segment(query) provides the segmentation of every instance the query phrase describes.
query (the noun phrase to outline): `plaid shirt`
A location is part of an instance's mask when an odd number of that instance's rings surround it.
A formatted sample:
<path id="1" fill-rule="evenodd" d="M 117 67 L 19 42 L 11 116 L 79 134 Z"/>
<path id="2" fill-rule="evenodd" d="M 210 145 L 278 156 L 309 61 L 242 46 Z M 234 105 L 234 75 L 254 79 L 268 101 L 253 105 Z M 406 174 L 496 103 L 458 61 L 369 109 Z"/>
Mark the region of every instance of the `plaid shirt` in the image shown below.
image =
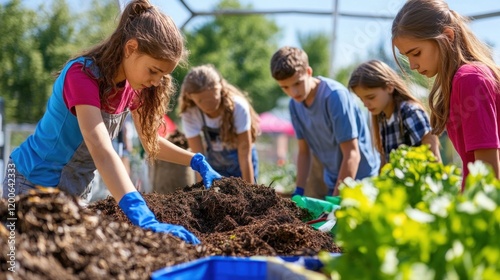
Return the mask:
<path id="1" fill-rule="evenodd" d="M 379 114 L 378 119 L 380 130 L 380 134 L 387 162 L 389 161 L 389 155 L 392 150 L 396 149 L 403 144 L 410 146 L 420 146 L 423 136 L 430 132 L 431 130 L 429 119 L 427 113 L 417 105 L 406 102 L 401 102 L 399 110 L 395 110 L 390 119 L 387 119 L 384 113 Z"/>

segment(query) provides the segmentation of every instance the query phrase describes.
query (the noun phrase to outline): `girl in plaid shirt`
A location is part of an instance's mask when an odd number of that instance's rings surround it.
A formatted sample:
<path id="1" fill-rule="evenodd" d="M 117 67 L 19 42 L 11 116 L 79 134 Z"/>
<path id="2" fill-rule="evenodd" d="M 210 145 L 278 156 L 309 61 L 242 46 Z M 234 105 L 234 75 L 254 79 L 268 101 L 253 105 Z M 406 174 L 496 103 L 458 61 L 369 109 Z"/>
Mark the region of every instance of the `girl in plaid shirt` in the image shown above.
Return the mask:
<path id="1" fill-rule="evenodd" d="M 393 69 L 383 62 L 378 60 L 371 60 L 358 66 L 353 72 L 348 83 L 348 87 L 360 98 L 364 105 L 371 112 L 373 129 L 372 134 L 375 146 L 381 155 L 382 165 L 388 162 L 390 152 L 401 145 L 416 146 L 423 144 L 429 145 L 431 150 L 435 156 L 437 161 L 441 161 L 439 149 L 439 141 L 437 136 L 430 133 L 431 129 L 428 116 L 421 102 L 412 95 L 403 80 Z"/>

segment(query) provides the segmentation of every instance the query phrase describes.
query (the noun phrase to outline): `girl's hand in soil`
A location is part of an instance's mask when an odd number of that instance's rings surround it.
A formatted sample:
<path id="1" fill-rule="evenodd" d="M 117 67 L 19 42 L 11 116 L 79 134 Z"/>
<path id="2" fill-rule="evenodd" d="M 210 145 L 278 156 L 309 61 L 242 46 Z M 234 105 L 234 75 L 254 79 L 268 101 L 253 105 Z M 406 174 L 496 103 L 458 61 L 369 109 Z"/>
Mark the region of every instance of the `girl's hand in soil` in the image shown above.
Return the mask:
<path id="1" fill-rule="evenodd" d="M 183 226 L 157 222 L 157 223 L 148 228 L 152 230 L 155 232 L 161 232 L 168 233 L 175 236 L 180 238 L 186 242 L 189 243 L 196 244 L 200 244 L 200 242 L 195 235 L 183 227 Z"/>
<path id="2" fill-rule="evenodd" d="M 211 187 L 212 183 L 214 180 L 222 178 L 222 176 L 212 168 L 203 155 L 199 153 L 196 153 L 192 158 L 190 164 L 191 168 L 199 173 L 203 180 L 203 183 L 207 189 Z"/>
<path id="3" fill-rule="evenodd" d="M 140 193 L 136 191 L 133 192 L 130 192 L 124 195 L 118 204 L 123 211 L 133 224 L 145 229 L 150 229 L 155 232 L 160 232 L 169 233 L 184 240 L 189 243 L 198 244 L 201 242 L 193 234 L 181 226 L 163 223 L 158 222 L 151 210 L 147 207 L 146 203 Z"/>

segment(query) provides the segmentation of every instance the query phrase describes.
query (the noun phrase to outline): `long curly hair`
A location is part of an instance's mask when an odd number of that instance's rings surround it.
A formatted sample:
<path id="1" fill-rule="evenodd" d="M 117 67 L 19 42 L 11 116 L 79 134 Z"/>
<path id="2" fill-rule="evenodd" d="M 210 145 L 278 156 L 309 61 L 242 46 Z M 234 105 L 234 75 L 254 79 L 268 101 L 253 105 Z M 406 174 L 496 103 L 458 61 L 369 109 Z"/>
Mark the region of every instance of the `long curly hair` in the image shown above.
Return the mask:
<path id="1" fill-rule="evenodd" d="M 431 125 L 433 129 L 433 134 L 441 134 L 445 128 L 449 116 L 452 80 L 456 72 L 461 65 L 477 62 L 481 62 L 491 69 L 498 81 L 500 77 L 500 68 L 495 64 L 489 47 L 478 39 L 468 27 L 469 20 L 450 9 L 447 3 L 441 0 L 408 0 L 397 14 L 392 25 L 393 55 L 397 62 L 394 40 L 399 37 L 412 38 L 419 40 L 428 40 L 436 42 L 441 56 L 438 65 L 438 72 L 429 95 L 429 105 L 431 112 Z M 450 40 L 443 32 L 448 28 L 454 31 L 454 40 Z"/>
<path id="2" fill-rule="evenodd" d="M 96 78 L 98 83 L 101 103 L 106 105 L 116 86 L 113 80 L 116 76 L 124 57 L 124 46 L 129 40 L 134 39 L 138 41 L 138 52 L 159 60 L 185 65 L 187 58 L 184 38 L 172 19 L 161 12 L 147 0 L 132 0 L 124 9 L 116 30 L 105 41 L 78 55 L 90 59 L 93 63 L 89 66 L 84 66 L 83 72 L 89 73 L 100 73 Z M 169 109 L 168 105 L 176 88 L 170 75 L 165 75 L 158 86 L 153 86 L 136 92 L 140 106 L 137 110 L 141 118 L 141 132 L 145 136 L 143 144 L 150 158 L 155 158 L 159 150 L 157 130 L 164 124 L 163 116 Z"/>
<path id="3" fill-rule="evenodd" d="M 223 110 L 220 129 L 221 140 L 233 147 L 237 145 L 237 135 L 233 117 L 234 105 L 233 96 L 240 96 L 245 98 L 249 104 L 251 119 L 251 127 L 250 129 L 252 141 L 254 143 L 260 132 L 258 124 L 259 120 L 258 115 L 253 108 L 247 94 L 226 81 L 213 65 L 209 64 L 205 64 L 191 69 L 185 77 L 181 86 L 181 90 L 179 98 L 179 114 L 185 113 L 188 108 L 196 107 L 196 104 L 189 98 L 189 94 L 195 94 L 221 85 L 221 106 Z"/>
<path id="4" fill-rule="evenodd" d="M 370 60 L 359 65 L 352 73 L 348 83 L 348 88 L 353 92 L 355 87 L 374 88 L 385 88 L 392 85 L 394 88 L 392 95 L 395 110 L 399 110 L 401 103 L 404 101 L 410 102 L 420 107 L 425 111 L 423 104 L 416 98 L 412 94 L 404 81 L 390 66 L 383 62 L 378 60 Z M 379 115 L 371 115 L 373 129 L 372 130 L 372 136 L 376 149 L 381 155 L 385 155 L 380 133 Z M 399 131 L 402 136 L 404 131 Z"/>

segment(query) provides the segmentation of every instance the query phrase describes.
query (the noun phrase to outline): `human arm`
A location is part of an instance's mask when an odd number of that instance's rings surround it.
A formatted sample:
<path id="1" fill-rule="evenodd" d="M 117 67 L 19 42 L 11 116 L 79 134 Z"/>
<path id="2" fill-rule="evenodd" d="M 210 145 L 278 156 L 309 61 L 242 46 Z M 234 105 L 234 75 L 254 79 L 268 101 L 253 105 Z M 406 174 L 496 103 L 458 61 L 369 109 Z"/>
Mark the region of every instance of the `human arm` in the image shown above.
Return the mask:
<path id="1" fill-rule="evenodd" d="M 196 244 L 200 241 L 182 226 L 160 223 L 156 219 L 154 215 L 147 206 L 144 200 L 135 188 L 131 180 L 121 159 L 113 148 L 109 135 L 102 118 L 100 109 L 94 106 L 88 105 L 77 105 L 75 108 L 79 126 L 85 143 L 100 174 L 104 182 L 112 195 L 118 203 L 120 207 L 134 225 L 155 231 L 168 233 L 181 238 L 187 242 Z"/>
<path id="2" fill-rule="evenodd" d="M 331 130 L 335 132 L 332 134 L 334 143 L 328 152 L 335 160 L 335 162 L 331 161 L 332 166 L 324 166 L 331 170 L 334 175 L 336 170 L 336 181 L 334 183 L 332 196 L 337 196 L 339 192 L 338 187 L 347 177 L 356 178 L 361 160 L 361 152 L 358 139 L 365 139 L 365 137 L 370 137 L 367 122 L 367 117 L 360 109 L 353 95 L 344 87 L 338 87 L 338 89 L 332 92 L 329 99 L 327 100 L 328 110 L 325 115 L 330 119 Z M 373 148 L 368 142 L 363 142 L 366 151 Z M 364 166 L 366 171 L 372 167 Z"/>
<path id="3" fill-rule="evenodd" d="M 188 145 L 192 153 L 200 153 L 204 154 L 204 149 L 201 136 L 199 135 L 197 135 L 197 136 L 189 138 L 187 138 Z M 200 181 L 201 180 L 201 176 L 197 173 L 196 174 L 196 181 Z"/>
<path id="4" fill-rule="evenodd" d="M 303 191 L 306 186 L 307 180 L 311 169 L 312 157 L 310 149 L 308 143 L 303 139 L 298 139 L 298 148 L 297 163 L 296 186 L 298 188 L 302 188 Z"/>
<path id="5" fill-rule="evenodd" d="M 499 149 L 479 149 L 474 151 L 475 160 L 480 160 L 487 164 L 489 164 L 492 168 L 495 173 L 496 177 L 496 178 L 500 179 L 500 153 Z"/>
<path id="6" fill-rule="evenodd" d="M 499 153 L 498 148 L 500 144 L 500 138 L 498 114 L 499 105 L 498 92 L 498 80 L 488 67 L 479 63 L 462 65 L 457 71 L 453 79 L 452 90 L 450 101 L 450 114 L 448 118 L 447 129 L 448 134 L 459 154 L 464 158 L 466 152 L 474 152 L 474 160 L 480 160 L 490 165 L 498 178 L 499 176 Z M 471 158 L 464 160 L 464 169 Z"/>
<path id="7" fill-rule="evenodd" d="M 91 155 L 95 165 L 99 171 L 100 175 L 114 198 L 118 201 L 126 194 L 137 190 L 132 182 L 122 161 L 114 149 L 107 129 L 104 124 L 100 109 L 94 106 L 88 105 L 77 105 L 75 108 L 79 126 L 86 145 Z"/>
<path id="8" fill-rule="evenodd" d="M 464 191 L 466 178 L 469 173 L 468 164 L 477 160 L 485 160 L 485 163 L 493 162 L 492 169 L 497 169 L 498 156 L 495 151 L 500 145 L 498 114 L 498 81 L 486 66 L 474 63 L 475 64 L 464 64 L 458 69 L 453 78 L 452 89 L 450 96 L 450 110 L 446 124 L 446 132 L 458 154 L 462 157 L 463 173 L 462 191 Z M 492 151 L 494 154 L 487 154 Z M 495 176 L 499 176 L 497 172 Z"/>
<path id="9" fill-rule="evenodd" d="M 212 184 L 213 180 L 220 179 L 222 176 L 212 169 L 201 153 L 194 153 L 186 150 L 163 138 L 157 136 L 159 143 L 159 151 L 157 157 L 157 159 L 186 166 L 190 166 L 194 170 L 198 172 L 203 180 L 205 187 L 210 188 Z M 139 138 L 142 143 L 144 142 L 144 136 L 141 127 L 141 115 L 136 111 L 132 111 L 132 115 Z"/>
<path id="10" fill-rule="evenodd" d="M 237 148 L 238 154 L 238 160 L 241 172 L 242 172 L 242 178 L 246 181 L 253 184 L 255 181 L 254 171 L 252 161 L 252 155 L 251 151 L 252 147 L 251 134 L 250 129 L 242 133 L 238 134 L 238 144 Z"/>
<path id="11" fill-rule="evenodd" d="M 348 177 L 355 178 L 358 170 L 361 159 L 360 151 L 359 150 L 358 140 L 359 139 L 356 138 L 340 143 L 340 147 L 342 154 L 342 161 L 340 167 L 337 181 L 334 189 L 333 196 L 338 196 L 339 194 L 338 186 Z"/>
<path id="12" fill-rule="evenodd" d="M 433 153 L 436 158 L 437 162 L 442 162 L 442 158 L 441 158 L 439 146 L 440 146 L 439 139 L 437 136 L 429 132 L 422 138 L 422 144 L 426 144 L 429 145 L 430 149 Z"/>
<path id="13" fill-rule="evenodd" d="M 252 138 L 252 109 L 248 100 L 240 96 L 233 96 L 234 105 L 233 118 L 234 131 L 236 134 L 237 139 L 236 146 L 238 158 L 238 165 L 241 172 L 242 179 L 250 183 L 255 183 L 255 171 L 253 167 L 252 154 L 252 147 L 253 143 Z M 222 122 L 220 126 L 224 125 Z"/>

